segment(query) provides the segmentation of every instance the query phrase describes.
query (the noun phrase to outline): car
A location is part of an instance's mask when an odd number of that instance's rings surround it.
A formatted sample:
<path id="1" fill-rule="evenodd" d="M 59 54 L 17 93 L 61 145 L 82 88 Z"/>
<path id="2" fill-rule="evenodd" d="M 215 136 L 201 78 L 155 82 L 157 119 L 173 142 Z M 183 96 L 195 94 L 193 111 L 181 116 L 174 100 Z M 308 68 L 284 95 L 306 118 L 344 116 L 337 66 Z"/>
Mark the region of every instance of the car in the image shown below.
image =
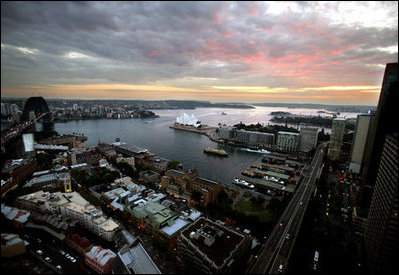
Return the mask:
<path id="1" fill-rule="evenodd" d="M 58 265 L 56 266 L 57 270 L 61 271 L 62 270 L 62 266 Z"/>
<path id="2" fill-rule="evenodd" d="M 68 258 L 69 258 L 70 255 L 69 254 L 65 254 L 65 257 Z"/>
<path id="3" fill-rule="evenodd" d="M 76 259 L 73 259 L 72 262 L 75 263 L 76 261 Z"/>
<path id="4" fill-rule="evenodd" d="M 77 261 L 71 256 L 69 257 L 70 261 L 72 261 L 73 263 L 74 260 Z"/>
<path id="5" fill-rule="evenodd" d="M 49 257 L 47 257 L 44 259 L 48 262 L 51 262 L 53 260 Z"/>
<path id="6" fill-rule="evenodd" d="M 65 255 L 65 252 L 62 250 L 61 250 L 58 252 L 62 255 Z"/>
<path id="7" fill-rule="evenodd" d="M 283 223 L 280 223 L 279 226 L 281 229 L 283 227 Z"/>
<path id="8" fill-rule="evenodd" d="M 37 241 L 38 243 L 42 243 L 42 240 L 38 238 Z"/>
<path id="9" fill-rule="evenodd" d="M 39 250 L 38 250 L 35 252 L 39 255 L 43 255 L 43 251 Z"/>
<path id="10" fill-rule="evenodd" d="M 290 238 L 290 234 L 287 234 L 286 237 L 286 239 L 289 239 Z"/>
<path id="11" fill-rule="evenodd" d="M 304 205 L 303 204 L 302 200 L 300 203 L 300 206 Z"/>
<path id="12" fill-rule="evenodd" d="M 283 266 L 284 265 L 280 264 L 278 270 L 278 272 L 282 272 L 283 270 Z"/>

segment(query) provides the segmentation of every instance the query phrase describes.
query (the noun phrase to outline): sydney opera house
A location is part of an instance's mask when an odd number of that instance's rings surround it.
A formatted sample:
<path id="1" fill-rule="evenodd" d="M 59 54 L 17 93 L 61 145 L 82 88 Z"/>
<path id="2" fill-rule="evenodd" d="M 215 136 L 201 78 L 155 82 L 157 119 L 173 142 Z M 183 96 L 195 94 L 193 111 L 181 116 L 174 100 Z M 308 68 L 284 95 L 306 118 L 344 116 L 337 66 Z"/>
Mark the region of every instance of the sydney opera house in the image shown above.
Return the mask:
<path id="1" fill-rule="evenodd" d="M 201 121 L 200 121 L 196 118 L 195 118 L 194 114 L 191 114 L 191 116 L 185 113 L 184 114 L 176 118 L 176 122 L 183 125 L 189 125 L 193 126 L 197 128 L 201 126 Z"/>

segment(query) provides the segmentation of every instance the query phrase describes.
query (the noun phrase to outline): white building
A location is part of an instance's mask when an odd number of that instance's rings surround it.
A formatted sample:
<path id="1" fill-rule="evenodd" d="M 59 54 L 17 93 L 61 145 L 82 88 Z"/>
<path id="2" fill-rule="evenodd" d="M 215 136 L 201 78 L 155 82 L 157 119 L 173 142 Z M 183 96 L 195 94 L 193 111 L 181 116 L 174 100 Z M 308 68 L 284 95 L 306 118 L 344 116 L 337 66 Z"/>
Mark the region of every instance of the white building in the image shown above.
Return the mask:
<path id="1" fill-rule="evenodd" d="M 69 217 L 78 221 L 79 224 L 106 240 L 111 241 L 115 233 L 119 226 L 112 218 L 106 218 L 103 214 L 101 210 L 92 205 L 76 192 L 66 193 L 58 192 L 52 193 L 40 191 L 26 195 L 18 197 L 16 201 L 16 204 L 25 209 L 31 209 L 40 212 L 47 210 L 51 212 L 60 214 L 64 217 Z"/>
<path id="2" fill-rule="evenodd" d="M 195 118 L 194 114 L 191 114 L 191 116 L 185 113 L 183 115 L 176 118 L 176 122 L 180 124 L 186 125 L 190 125 L 196 127 L 197 129 L 200 125 L 201 127 L 201 122 L 196 118 Z"/>

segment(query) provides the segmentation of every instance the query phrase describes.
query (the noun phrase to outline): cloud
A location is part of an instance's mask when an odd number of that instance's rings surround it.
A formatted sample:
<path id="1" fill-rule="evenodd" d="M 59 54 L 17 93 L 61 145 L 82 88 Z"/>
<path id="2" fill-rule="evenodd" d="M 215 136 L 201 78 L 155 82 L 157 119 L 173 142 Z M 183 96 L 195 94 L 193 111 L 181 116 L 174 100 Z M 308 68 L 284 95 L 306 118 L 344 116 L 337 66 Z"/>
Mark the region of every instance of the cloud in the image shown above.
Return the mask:
<path id="1" fill-rule="evenodd" d="M 2 88 L 16 88 L 26 85 L 47 84 L 52 85 L 95 84 L 101 81 L 105 84 L 150 85 L 162 83 L 173 87 L 177 84 L 195 90 L 210 78 L 214 86 L 264 86 L 277 89 L 282 87 L 295 88 L 339 86 L 380 86 L 385 63 L 398 62 L 397 2 L 363 2 L 359 3 L 327 2 L 129 2 L 3 2 L 1 12 L 1 64 Z M 169 95 L 173 99 L 173 90 Z"/>

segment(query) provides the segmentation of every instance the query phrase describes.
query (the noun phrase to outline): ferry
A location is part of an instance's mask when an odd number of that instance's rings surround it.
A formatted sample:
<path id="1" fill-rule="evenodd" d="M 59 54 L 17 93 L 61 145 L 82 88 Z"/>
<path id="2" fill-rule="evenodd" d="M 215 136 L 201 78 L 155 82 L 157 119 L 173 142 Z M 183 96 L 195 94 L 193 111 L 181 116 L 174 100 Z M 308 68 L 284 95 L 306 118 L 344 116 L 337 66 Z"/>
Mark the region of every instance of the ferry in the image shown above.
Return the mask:
<path id="1" fill-rule="evenodd" d="M 204 151 L 206 153 L 215 154 L 221 156 L 227 157 L 228 155 L 228 153 L 226 151 L 222 150 L 215 149 L 211 148 L 207 147 L 209 148 L 205 148 Z"/>
<path id="2" fill-rule="evenodd" d="M 250 189 L 254 189 L 256 187 L 252 184 L 250 184 L 244 180 L 243 180 L 236 178 L 233 180 L 233 184 L 234 184 L 245 187 Z"/>
<path id="3" fill-rule="evenodd" d="M 271 152 L 264 149 L 256 149 L 258 150 L 247 148 L 246 148 L 242 149 L 242 150 L 250 152 L 259 153 L 266 154 L 270 154 Z"/>

